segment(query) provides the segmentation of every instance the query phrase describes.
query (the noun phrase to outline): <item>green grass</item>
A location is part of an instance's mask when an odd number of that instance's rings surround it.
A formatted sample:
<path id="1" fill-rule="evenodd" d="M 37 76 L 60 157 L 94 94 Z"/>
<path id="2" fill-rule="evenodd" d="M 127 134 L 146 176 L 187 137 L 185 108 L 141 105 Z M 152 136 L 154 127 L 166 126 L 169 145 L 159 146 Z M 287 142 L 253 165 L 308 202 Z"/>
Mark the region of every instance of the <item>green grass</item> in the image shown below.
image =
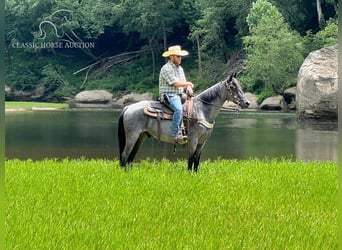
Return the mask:
<path id="1" fill-rule="evenodd" d="M 54 103 L 36 102 L 16 102 L 8 101 L 10 102 L 5 102 L 5 108 L 19 108 L 27 110 L 31 110 L 33 107 L 44 108 L 50 108 L 65 109 L 69 108 L 69 104 L 63 103 Z"/>
<path id="2" fill-rule="evenodd" d="M 120 168 L 117 160 L 88 160 L 84 159 L 72 160 L 65 159 L 36 161 L 6 160 L 6 243 L 8 249 L 337 249 L 337 210 L 338 168 L 335 162 L 306 162 L 283 159 L 218 160 L 202 162 L 199 173 L 195 174 L 186 172 L 185 161 L 174 162 L 166 161 L 143 161 L 134 164 L 132 169 L 125 171 Z"/>

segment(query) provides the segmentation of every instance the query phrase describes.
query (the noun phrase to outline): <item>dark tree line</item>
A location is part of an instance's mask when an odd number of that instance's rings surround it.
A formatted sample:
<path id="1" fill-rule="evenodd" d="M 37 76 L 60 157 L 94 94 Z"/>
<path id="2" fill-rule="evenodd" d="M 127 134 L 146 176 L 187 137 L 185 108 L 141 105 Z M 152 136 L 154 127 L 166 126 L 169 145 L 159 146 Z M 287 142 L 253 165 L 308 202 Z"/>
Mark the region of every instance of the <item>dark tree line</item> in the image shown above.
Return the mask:
<path id="1" fill-rule="evenodd" d="M 169 45 L 180 44 L 192 53 L 184 63 L 189 75 L 199 88 L 204 88 L 223 77 L 232 59 L 242 61 L 241 77 L 247 82 L 246 87 L 253 91 L 260 92 L 272 90 L 279 91 L 289 85 L 294 84 L 297 71 L 304 57 L 312 50 L 335 43 L 337 39 L 337 0 L 256 0 L 214 0 L 210 1 L 200 0 L 149 0 L 145 1 L 131 0 L 81 0 L 77 1 L 65 0 L 42 0 L 30 1 L 6 0 L 5 9 L 7 56 L 7 84 L 16 89 L 23 90 L 32 89 L 39 84 L 44 85 L 47 93 L 52 99 L 70 95 L 85 88 L 105 88 L 114 92 L 155 90 L 159 69 L 164 62 L 160 55 Z M 285 80 L 275 82 L 279 77 Z M 290 51 L 284 47 L 292 46 Z M 290 60 L 284 61 L 284 56 Z"/>

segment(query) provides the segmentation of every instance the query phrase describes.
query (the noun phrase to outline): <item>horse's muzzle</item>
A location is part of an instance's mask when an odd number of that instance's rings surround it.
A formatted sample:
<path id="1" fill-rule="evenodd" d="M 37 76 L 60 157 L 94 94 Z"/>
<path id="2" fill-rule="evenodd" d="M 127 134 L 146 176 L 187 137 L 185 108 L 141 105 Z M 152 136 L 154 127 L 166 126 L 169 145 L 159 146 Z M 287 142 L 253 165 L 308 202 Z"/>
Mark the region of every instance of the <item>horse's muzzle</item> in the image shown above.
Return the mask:
<path id="1" fill-rule="evenodd" d="M 248 108 L 248 107 L 250 104 L 249 100 L 245 99 L 244 101 L 240 102 L 240 107 L 243 108 Z"/>

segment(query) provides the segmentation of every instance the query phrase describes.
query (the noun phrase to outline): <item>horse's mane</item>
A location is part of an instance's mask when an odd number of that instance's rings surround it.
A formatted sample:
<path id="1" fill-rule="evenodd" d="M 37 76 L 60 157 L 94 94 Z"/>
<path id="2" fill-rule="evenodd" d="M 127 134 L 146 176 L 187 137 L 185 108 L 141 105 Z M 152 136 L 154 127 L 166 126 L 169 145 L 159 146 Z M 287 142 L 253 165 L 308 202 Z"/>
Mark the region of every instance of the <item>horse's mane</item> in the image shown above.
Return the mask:
<path id="1" fill-rule="evenodd" d="M 219 82 L 214 85 L 203 91 L 195 97 L 205 102 L 211 103 L 212 101 L 222 94 L 222 89 L 221 87 L 222 83 L 226 82 L 226 80 Z"/>

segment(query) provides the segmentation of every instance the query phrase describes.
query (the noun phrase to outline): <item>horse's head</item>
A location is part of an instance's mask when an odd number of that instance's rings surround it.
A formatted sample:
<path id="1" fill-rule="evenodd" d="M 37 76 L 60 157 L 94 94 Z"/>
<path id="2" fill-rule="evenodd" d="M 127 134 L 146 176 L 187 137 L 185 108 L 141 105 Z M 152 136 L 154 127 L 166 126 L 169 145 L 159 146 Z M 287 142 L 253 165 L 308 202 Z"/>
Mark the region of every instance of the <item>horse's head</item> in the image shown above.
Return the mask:
<path id="1" fill-rule="evenodd" d="M 234 102 L 234 103 L 239 105 L 242 108 L 246 108 L 248 107 L 250 103 L 242 89 L 240 84 L 238 80 L 236 78 L 236 73 L 233 73 L 226 81 L 226 86 L 229 94 L 228 99 L 230 101 Z"/>

